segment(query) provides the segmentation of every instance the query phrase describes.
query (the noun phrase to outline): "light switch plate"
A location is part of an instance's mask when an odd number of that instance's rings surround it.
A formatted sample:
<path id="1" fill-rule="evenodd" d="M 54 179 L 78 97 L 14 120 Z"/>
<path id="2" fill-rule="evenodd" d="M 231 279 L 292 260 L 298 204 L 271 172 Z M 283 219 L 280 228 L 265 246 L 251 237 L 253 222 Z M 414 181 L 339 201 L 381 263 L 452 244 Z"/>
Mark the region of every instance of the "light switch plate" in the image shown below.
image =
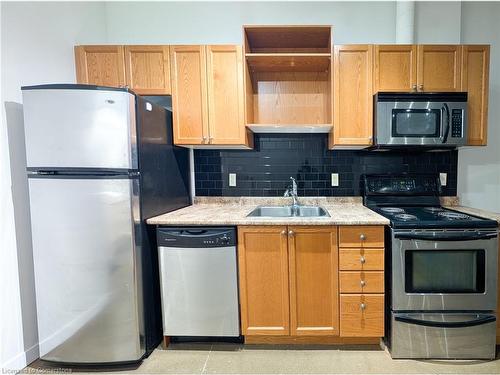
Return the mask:
<path id="1" fill-rule="evenodd" d="M 447 184 L 447 173 L 440 173 L 439 175 L 441 186 L 446 186 Z"/>
<path id="2" fill-rule="evenodd" d="M 229 186 L 231 187 L 235 187 L 237 186 L 236 181 L 236 173 L 229 173 Z"/>
<path id="3" fill-rule="evenodd" d="M 332 173 L 331 176 L 331 186 L 338 187 L 339 185 L 339 177 L 338 173 Z"/>

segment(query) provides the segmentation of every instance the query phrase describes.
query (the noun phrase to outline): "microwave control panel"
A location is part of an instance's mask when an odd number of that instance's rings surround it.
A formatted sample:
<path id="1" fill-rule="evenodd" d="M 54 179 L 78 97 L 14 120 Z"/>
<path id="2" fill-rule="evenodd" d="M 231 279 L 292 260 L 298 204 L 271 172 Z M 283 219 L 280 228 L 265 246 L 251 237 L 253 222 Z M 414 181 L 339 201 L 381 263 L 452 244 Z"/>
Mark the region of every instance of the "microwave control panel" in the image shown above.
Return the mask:
<path id="1" fill-rule="evenodd" d="M 461 109 L 453 109 L 452 112 L 451 119 L 452 117 L 451 124 L 451 137 L 455 138 L 459 138 L 463 137 L 463 110 Z"/>

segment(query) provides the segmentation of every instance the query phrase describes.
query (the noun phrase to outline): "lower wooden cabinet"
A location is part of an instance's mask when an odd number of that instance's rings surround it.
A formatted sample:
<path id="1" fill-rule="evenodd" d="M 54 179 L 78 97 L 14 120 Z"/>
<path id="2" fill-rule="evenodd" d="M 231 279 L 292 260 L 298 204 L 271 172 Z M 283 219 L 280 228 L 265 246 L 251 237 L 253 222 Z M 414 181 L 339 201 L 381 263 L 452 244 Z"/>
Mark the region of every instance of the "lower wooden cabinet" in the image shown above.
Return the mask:
<path id="1" fill-rule="evenodd" d="M 248 227 L 238 227 L 238 246 L 239 280 L 242 335 L 289 335 L 289 292 L 288 251 L 287 226 L 250 226 Z"/>
<path id="2" fill-rule="evenodd" d="M 380 337 L 384 336 L 384 294 L 351 294 L 353 295 L 342 294 L 340 298 L 340 320 L 341 324 L 340 331 L 340 336 L 351 337 Z"/>
<path id="3" fill-rule="evenodd" d="M 239 279 L 242 335 L 249 337 L 263 337 L 262 343 L 273 342 L 265 336 L 300 337 L 304 344 L 310 336 L 311 343 L 316 342 L 314 337 L 328 337 L 363 338 L 380 337 L 384 335 L 384 255 L 379 236 L 384 227 L 288 226 L 239 226 L 238 231 L 238 242 Z M 379 244 L 378 248 L 341 248 L 339 257 L 339 233 L 344 232 L 345 245 L 354 243 L 355 236 L 365 233 L 371 244 Z M 339 258 L 342 264 L 339 272 Z"/>
<path id="4" fill-rule="evenodd" d="M 335 335 L 339 335 L 338 308 L 338 283 L 337 279 L 338 267 L 337 228 L 320 226 L 304 227 L 294 227 L 290 226 L 288 240 L 290 284 L 290 334 L 296 336 Z"/>
<path id="5" fill-rule="evenodd" d="M 339 334 L 338 311 L 338 269 L 337 228 L 322 226 L 309 227 L 275 226 L 238 226 L 238 238 L 240 295 L 242 335 L 301 335 L 310 336 Z"/>

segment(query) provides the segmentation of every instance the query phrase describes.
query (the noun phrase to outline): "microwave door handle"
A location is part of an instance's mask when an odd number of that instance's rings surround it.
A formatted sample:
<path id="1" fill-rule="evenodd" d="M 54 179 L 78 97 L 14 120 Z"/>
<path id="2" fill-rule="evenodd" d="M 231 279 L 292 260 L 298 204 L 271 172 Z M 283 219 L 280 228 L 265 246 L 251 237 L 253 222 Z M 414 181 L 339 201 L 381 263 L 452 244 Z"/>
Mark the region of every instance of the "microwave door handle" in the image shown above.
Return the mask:
<path id="1" fill-rule="evenodd" d="M 400 322 L 418 325 L 430 327 L 445 328 L 462 328 L 476 326 L 494 322 L 496 321 L 496 317 L 492 315 L 479 315 L 477 319 L 467 321 L 451 322 L 447 322 L 431 321 L 416 319 L 407 315 L 402 315 L 400 316 L 395 316 L 395 320 Z"/>
<path id="2" fill-rule="evenodd" d="M 443 103 L 443 107 L 444 111 L 446 114 L 446 120 L 445 127 L 443 135 L 442 143 L 444 144 L 447 143 L 448 136 L 450 127 L 450 120 L 451 120 L 449 107 L 447 103 Z"/>
<path id="3" fill-rule="evenodd" d="M 395 233 L 395 238 L 405 240 L 416 240 L 439 241 L 457 241 L 478 240 L 493 239 L 497 237 L 497 233 L 470 233 L 465 232 L 461 233 Z"/>

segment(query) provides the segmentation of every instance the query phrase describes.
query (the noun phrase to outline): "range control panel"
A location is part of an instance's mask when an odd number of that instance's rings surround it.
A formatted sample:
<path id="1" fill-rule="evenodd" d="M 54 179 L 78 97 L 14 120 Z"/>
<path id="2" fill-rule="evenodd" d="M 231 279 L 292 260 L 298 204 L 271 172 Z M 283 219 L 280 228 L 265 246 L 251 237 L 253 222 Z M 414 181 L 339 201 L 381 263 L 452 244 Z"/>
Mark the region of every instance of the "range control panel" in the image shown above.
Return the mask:
<path id="1" fill-rule="evenodd" d="M 463 121 L 464 113 L 462 109 L 454 109 L 452 110 L 451 119 L 451 137 L 455 138 L 459 138 L 463 137 Z"/>
<path id="2" fill-rule="evenodd" d="M 437 175 L 424 174 L 426 175 L 414 175 L 410 176 L 400 175 L 368 175 L 364 176 L 364 191 L 365 195 L 438 195 L 440 190 L 439 183 L 439 179 Z"/>

